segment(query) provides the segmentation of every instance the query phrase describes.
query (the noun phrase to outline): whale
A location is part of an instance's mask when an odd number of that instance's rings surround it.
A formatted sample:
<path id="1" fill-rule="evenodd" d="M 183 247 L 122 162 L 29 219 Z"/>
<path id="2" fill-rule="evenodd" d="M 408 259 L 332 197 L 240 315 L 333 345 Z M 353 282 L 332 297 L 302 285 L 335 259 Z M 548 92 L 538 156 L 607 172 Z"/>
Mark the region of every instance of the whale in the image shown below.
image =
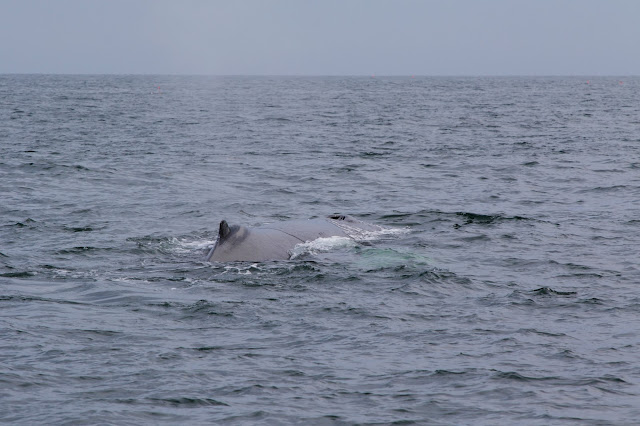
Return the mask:
<path id="1" fill-rule="evenodd" d="M 338 237 L 352 238 L 370 232 L 381 231 L 382 227 L 364 222 L 347 215 L 332 215 L 321 218 L 302 220 L 291 220 L 251 227 L 236 225 L 229 225 L 226 220 L 222 220 L 219 225 L 217 241 L 206 257 L 207 262 L 234 262 L 238 261 L 251 262 L 258 262 L 282 260 L 290 260 L 293 248 L 298 244 L 312 241 L 319 238 Z"/>

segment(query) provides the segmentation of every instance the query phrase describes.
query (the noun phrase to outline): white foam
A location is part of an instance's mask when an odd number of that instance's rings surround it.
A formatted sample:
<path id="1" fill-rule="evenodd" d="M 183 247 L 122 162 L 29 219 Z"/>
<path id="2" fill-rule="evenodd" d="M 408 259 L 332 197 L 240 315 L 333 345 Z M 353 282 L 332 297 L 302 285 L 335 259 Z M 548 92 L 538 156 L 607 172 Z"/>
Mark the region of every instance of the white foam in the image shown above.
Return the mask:
<path id="1" fill-rule="evenodd" d="M 376 230 L 365 230 L 361 229 L 356 226 L 352 226 L 342 221 L 333 221 L 331 222 L 341 229 L 354 240 L 360 242 L 372 241 L 390 237 L 396 237 L 410 232 L 409 228 L 386 228 L 376 225 L 375 226 Z"/>
<path id="2" fill-rule="evenodd" d="M 291 250 L 290 255 L 291 253 L 290 259 L 294 259 L 302 255 L 307 254 L 315 255 L 319 253 L 327 252 L 343 248 L 354 247 L 356 243 L 353 238 L 337 236 L 331 236 L 333 237 L 321 238 L 307 242 L 298 244 Z"/>
<path id="3" fill-rule="evenodd" d="M 173 247 L 173 251 L 176 253 L 183 254 L 188 253 L 199 250 L 210 249 L 216 243 L 217 239 L 211 240 L 210 239 L 190 241 L 186 239 L 172 238 L 170 241 Z"/>

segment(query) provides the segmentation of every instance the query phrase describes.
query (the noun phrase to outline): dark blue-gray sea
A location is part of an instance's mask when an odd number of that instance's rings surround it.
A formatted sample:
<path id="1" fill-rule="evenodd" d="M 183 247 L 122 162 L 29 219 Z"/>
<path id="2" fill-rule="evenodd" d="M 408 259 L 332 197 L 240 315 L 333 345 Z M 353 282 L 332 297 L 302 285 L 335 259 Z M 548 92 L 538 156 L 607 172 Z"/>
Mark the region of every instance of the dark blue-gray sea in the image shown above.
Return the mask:
<path id="1" fill-rule="evenodd" d="M 249 424 L 613 425 L 638 424 L 640 414 L 640 78 L 248 77 L 2 75 L 0 79 L 0 422 L 8 424 Z M 293 219 L 316 218 L 344 213 L 386 229 L 376 237 L 328 247 L 312 245 L 291 260 L 259 263 L 207 263 L 204 258 L 217 239 L 218 222 L 251 226 Z"/>

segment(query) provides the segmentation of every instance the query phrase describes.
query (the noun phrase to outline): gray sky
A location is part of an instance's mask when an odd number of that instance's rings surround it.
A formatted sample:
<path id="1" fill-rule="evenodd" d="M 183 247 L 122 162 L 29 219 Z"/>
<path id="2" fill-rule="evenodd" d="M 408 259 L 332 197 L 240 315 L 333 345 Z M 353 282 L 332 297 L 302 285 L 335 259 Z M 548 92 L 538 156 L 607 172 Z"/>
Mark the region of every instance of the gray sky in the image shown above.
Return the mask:
<path id="1" fill-rule="evenodd" d="M 387 75 L 640 75 L 640 0 L 249 0 L 0 0 L 0 73 L 135 73 L 156 74 Z"/>

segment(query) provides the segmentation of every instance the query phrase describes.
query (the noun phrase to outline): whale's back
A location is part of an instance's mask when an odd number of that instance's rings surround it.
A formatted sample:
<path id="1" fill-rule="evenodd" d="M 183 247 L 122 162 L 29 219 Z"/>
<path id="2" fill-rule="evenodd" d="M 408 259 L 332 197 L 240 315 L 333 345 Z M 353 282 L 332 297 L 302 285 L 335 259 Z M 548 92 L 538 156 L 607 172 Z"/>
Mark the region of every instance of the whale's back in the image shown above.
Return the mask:
<path id="1" fill-rule="evenodd" d="M 229 226 L 225 220 L 220 222 L 218 241 L 207 257 L 207 261 L 227 262 L 234 261 L 241 261 L 258 262 L 272 260 L 285 260 L 290 258 L 291 251 L 296 244 L 312 241 L 318 238 L 323 238 L 335 236 L 350 237 L 348 230 L 352 227 L 378 229 L 373 226 L 346 216 L 331 216 L 325 219 L 296 220 L 274 223 L 252 228 L 240 226 Z"/>

